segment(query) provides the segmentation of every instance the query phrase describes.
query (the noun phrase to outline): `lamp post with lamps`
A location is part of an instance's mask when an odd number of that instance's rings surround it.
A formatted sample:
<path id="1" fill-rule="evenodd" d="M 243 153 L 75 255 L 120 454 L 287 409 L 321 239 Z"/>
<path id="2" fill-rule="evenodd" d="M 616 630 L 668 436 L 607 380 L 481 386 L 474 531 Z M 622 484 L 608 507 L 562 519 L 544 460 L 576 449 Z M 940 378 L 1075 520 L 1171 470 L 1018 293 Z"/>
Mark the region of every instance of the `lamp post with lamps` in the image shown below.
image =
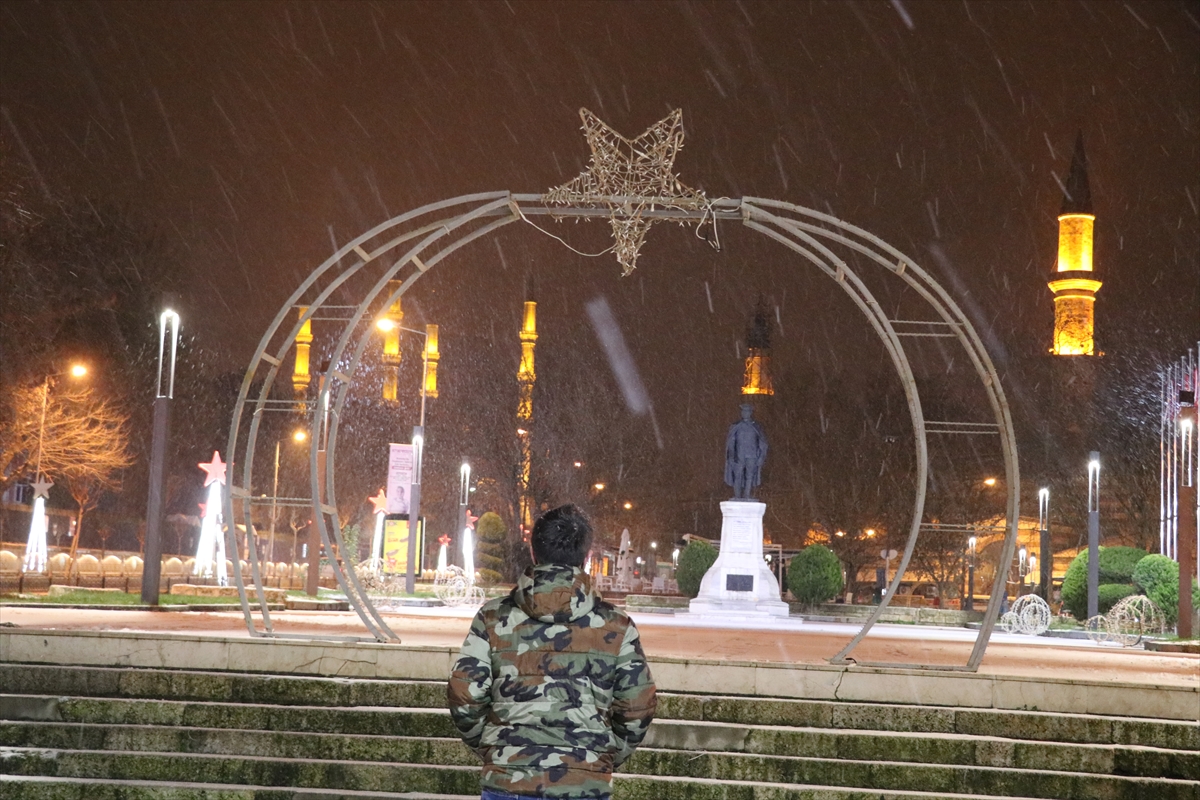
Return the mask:
<path id="1" fill-rule="evenodd" d="M 404 332 L 416 334 L 424 337 L 425 342 L 422 353 L 422 374 L 420 392 L 420 408 L 418 425 L 414 426 L 412 435 L 413 459 L 412 477 L 409 489 L 409 525 L 407 562 L 405 580 L 405 592 L 410 595 L 415 594 L 417 550 L 417 537 L 420 523 L 424 430 L 427 398 L 437 398 L 437 368 L 440 357 L 438 329 L 437 324 L 427 324 L 424 331 L 402 326 L 391 316 L 384 315 L 376 321 L 377 328 L 390 336 L 394 333 Z"/>
<path id="2" fill-rule="evenodd" d="M 41 468 L 48 400 L 53 378 L 66 374 L 77 379 L 87 376 L 87 367 L 82 364 L 73 364 L 66 373 L 47 374 L 42 383 L 42 401 L 35 466 L 33 507 L 29 534 L 22 569 L 28 572 L 40 572 L 45 569 L 47 562 L 47 531 L 45 505 L 49 490 L 54 484 L 43 475 Z"/>
<path id="3" fill-rule="evenodd" d="M 153 422 L 148 498 L 147 502 L 145 546 L 141 598 L 142 604 L 158 606 L 161 572 L 163 504 L 163 488 L 167 442 L 170 428 L 170 403 L 173 398 L 180 317 L 171 307 L 172 298 L 168 295 L 164 299 L 164 307 L 159 316 L 159 352 Z"/>
<path id="4" fill-rule="evenodd" d="M 1087 614 L 1089 619 L 1098 614 L 1099 556 L 1099 540 L 1100 536 L 1099 517 L 1099 491 L 1100 469 L 1099 452 L 1091 451 L 1087 469 L 1088 487 L 1087 500 L 1088 520 L 1087 524 L 1088 538 L 1088 577 Z"/>
<path id="5" fill-rule="evenodd" d="M 274 470 L 269 539 L 267 554 L 267 562 L 274 562 L 273 552 L 276 534 L 278 490 L 282 438 L 276 441 L 274 460 Z M 307 441 L 307 431 L 299 428 L 292 432 L 291 439 L 298 444 Z"/>
<path id="6" fill-rule="evenodd" d="M 1039 595 L 1047 602 L 1051 602 L 1053 557 L 1048 520 L 1049 500 L 1049 489 L 1044 487 L 1039 489 L 1038 496 L 1039 522 L 1039 547 L 1041 570 L 1039 578 Z"/>
<path id="7" fill-rule="evenodd" d="M 976 563 L 976 556 L 977 538 L 973 535 L 968 538 L 967 553 L 967 565 L 968 569 L 967 588 L 966 596 L 964 604 L 964 610 L 969 611 L 973 611 L 974 589 L 974 583 Z"/>

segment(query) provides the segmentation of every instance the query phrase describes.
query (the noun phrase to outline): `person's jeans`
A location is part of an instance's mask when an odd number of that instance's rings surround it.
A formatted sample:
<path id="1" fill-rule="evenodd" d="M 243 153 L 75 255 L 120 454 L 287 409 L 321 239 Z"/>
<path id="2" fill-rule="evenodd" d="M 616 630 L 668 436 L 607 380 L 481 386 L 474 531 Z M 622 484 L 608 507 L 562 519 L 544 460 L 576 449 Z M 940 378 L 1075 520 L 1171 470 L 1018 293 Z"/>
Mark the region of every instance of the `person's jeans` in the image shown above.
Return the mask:
<path id="1" fill-rule="evenodd" d="M 541 798 L 525 795 L 519 795 L 506 792 L 488 789 L 483 789 L 482 792 L 481 800 L 541 800 Z M 607 797 L 602 800 L 611 800 Z"/>

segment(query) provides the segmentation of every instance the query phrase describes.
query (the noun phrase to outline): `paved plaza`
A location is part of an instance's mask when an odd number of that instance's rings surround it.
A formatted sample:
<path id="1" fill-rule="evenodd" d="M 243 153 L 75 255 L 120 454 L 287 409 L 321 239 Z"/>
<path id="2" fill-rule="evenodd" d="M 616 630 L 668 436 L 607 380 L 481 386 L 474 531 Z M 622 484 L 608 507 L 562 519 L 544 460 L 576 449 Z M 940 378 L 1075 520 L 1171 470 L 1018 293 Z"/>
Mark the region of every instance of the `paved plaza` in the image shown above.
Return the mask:
<path id="1" fill-rule="evenodd" d="M 1200 688 L 1200 655 L 1170 654 L 1092 644 L 1089 640 L 1018 636 L 994 632 L 979 673 L 983 674 Z M 823 664 L 853 636 L 859 626 L 833 623 L 806 623 L 798 630 L 745 630 L 697 627 L 678 623 L 671 615 L 634 613 L 647 652 L 652 657 L 748 662 Z M 51 608 L 0 608 L 0 620 L 27 629 L 48 629 L 64 631 L 121 631 L 174 632 L 221 637 L 249 636 L 239 612 L 164 612 Z M 960 628 L 879 624 L 853 654 L 859 661 L 958 666 L 965 663 L 977 632 Z M 468 630 L 470 610 L 438 608 L 386 614 L 385 618 L 405 645 L 458 647 Z M 364 635 L 364 628 L 352 612 L 285 612 L 273 614 L 276 631 L 337 636 Z"/>

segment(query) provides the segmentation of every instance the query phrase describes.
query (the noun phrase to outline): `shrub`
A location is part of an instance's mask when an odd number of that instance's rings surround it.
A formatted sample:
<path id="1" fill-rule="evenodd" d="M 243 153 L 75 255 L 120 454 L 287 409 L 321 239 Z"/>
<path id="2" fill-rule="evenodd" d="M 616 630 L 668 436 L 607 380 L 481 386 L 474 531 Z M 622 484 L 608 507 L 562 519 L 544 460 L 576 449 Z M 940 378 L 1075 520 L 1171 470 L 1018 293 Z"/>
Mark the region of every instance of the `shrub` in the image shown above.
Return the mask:
<path id="1" fill-rule="evenodd" d="M 501 517 L 493 512 L 485 512 L 476 523 L 476 533 L 478 538 L 477 553 L 477 566 L 480 582 L 486 585 L 494 585 L 503 579 L 502 573 L 504 565 L 505 540 L 507 536 L 507 529 Z"/>
<path id="2" fill-rule="evenodd" d="M 1148 556 L 1146 551 L 1130 547 L 1100 547 L 1100 583 L 1098 594 L 1102 597 L 1106 585 L 1131 586 L 1135 566 Z M 1072 613 L 1077 620 L 1084 621 L 1087 616 L 1087 590 L 1088 554 L 1086 549 L 1080 552 L 1069 566 L 1063 580 L 1061 594 L 1063 607 Z M 1101 600 L 1100 613 L 1107 611 Z M 1111 595 L 1116 590 L 1110 590 Z"/>
<path id="3" fill-rule="evenodd" d="M 835 597 L 844 587 L 841 565 L 836 555 L 829 549 L 821 545 L 812 545 L 805 548 L 791 560 L 788 570 L 788 587 L 798 601 L 808 604 L 817 604 Z"/>
<path id="4" fill-rule="evenodd" d="M 718 553 L 716 548 L 704 541 L 692 540 L 680 553 L 675 577 L 681 594 L 693 598 L 697 596 L 703 576 L 717 559 Z"/>
<path id="5" fill-rule="evenodd" d="M 1168 557 L 1161 555 L 1149 555 L 1138 562 L 1133 573 L 1134 583 L 1162 610 L 1168 625 L 1175 625 L 1178 617 L 1179 587 L 1179 564 Z M 1200 583 L 1193 582 L 1193 608 L 1200 608 Z"/>
<path id="6" fill-rule="evenodd" d="M 1135 547 L 1116 546 L 1100 548 L 1100 584 L 1132 584 L 1132 576 L 1137 564 L 1148 555 L 1147 551 Z"/>
<path id="7" fill-rule="evenodd" d="M 1098 589 L 1098 610 L 1100 614 L 1105 614 L 1122 599 L 1139 593 L 1137 587 L 1131 584 L 1120 584 L 1111 583 L 1100 585 Z M 1086 613 L 1086 596 L 1085 598 L 1085 615 Z"/>

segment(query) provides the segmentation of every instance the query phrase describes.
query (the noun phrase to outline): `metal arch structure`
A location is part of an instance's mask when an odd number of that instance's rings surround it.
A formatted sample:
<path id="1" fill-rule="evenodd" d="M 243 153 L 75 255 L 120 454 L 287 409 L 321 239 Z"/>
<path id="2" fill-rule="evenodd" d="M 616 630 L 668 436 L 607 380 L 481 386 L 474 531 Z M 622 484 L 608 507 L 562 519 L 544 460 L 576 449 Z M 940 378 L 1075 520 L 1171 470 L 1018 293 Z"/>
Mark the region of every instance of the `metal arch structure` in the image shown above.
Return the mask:
<path id="1" fill-rule="evenodd" d="M 848 656 L 870 631 L 896 592 L 912 558 L 921 527 L 928 479 L 928 435 L 996 435 L 1004 461 L 1007 492 L 1005 536 L 1000 564 L 1011 563 L 1016 544 L 1019 509 L 1019 469 L 1011 416 L 995 367 L 968 318 L 941 285 L 907 255 L 864 230 L 832 216 L 785 202 L 755 197 L 716 200 L 694 210 L 664 207 L 670 198 L 603 198 L 619 208 L 634 200 L 642 204 L 642 217 L 689 223 L 735 221 L 778 242 L 830 277 L 860 310 L 880 340 L 903 386 L 914 432 L 917 481 L 909 534 L 896 574 L 881 602 L 849 643 L 831 660 L 835 664 L 855 663 Z M 511 223 L 539 217 L 608 218 L 615 214 L 611 207 L 562 206 L 548 203 L 545 195 L 499 192 L 466 195 L 423 206 L 379 225 L 346 244 L 312 272 L 283 305 L 262 338 L 245 375 L 232 418 L 227 451 L 233 477 L 225 501 L 225 520 L 235 520 L 234 504 L 238 502 L 246 529 L 250 531 L 252 506 L 272 499 L 254 495 L 254 459 L 263 414 L 292 411 L 296 401 L 270 398 L 274 383 L 305 322 L 316 319 L 343 323 L 315 398 L 303 404 L 312 424 L 309 456 L 310 498 L 278 498 L 279 502 L 310 507 L 323 545 L 343 551 L 334 482 L 339 421 L 363 354 L 371 341 L 374 317 L 403 295 L 415 281 L 455 251 Z M 929 421 L 925 418 L 904 338 L 933 337 L 956 341 L 963 350 L 987 398 L 990 419 Z M 268 609 L 253 536 L 247 536 L 252 599 L 238 559 L 232 565 L 247 627 L 253 637 L 320 638 L 274 631 Z M 874 269 L 901 282 L 925 303 L 928 319 L 890 319 L 855 268 Z M 375 641 L 399 641 L 360 586 L 354 571 L 333 562 L 336 580 Z M 1007 571 L 998 568 L 980 632 L 966 665 L 937 668 L 976 671 L 996 623 Z M 921 668 L 921 664 L 872 664 L 878 666 Z M 229 523 L 226 534 L 234 548 L 235 526 Z M 255 622 L 252 605 L 258 605 L 262 629 Z M 346 296 L 357 299 L 353 304 L 337 303 Z"/>

